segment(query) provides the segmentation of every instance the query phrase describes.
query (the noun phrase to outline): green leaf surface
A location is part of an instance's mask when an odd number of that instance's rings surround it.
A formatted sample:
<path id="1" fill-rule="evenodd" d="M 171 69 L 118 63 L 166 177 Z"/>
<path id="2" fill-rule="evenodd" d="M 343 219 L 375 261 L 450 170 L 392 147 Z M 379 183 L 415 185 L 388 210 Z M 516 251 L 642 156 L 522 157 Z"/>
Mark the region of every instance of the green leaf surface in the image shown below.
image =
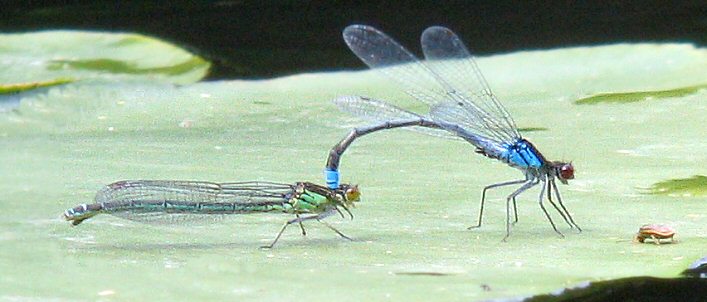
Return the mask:
<path id="1" fill-rule="evenodd" d="M 19 107 L 21 98 L 35 95 L 46 91 L 50 87 L 66 84 L 73 82 L 73 79 L 65 78 L 59 78 L 54 80 L 39 82 L 20 83 L 10 84 L 0 84 L 0 113 L 8 112 Z"/>
<path id="2" fill-rule="evenodd" d="M 622 93 L 609 93 L 599 94 L 584 98 L 575 101 L 576 104 L 582 104 L 615 103 L 626 103 L 644 101 L 658 100 L 668 98 L 673 98 L 680 97 L 695 93 L 703 89 L 707 89 L 707 85 L 697 85 L 695 86 L 685 87 L 667 90 L 657 91 L 628 92 Z"/>
<path id="3" fill-rule="evenodd" d="M 210 64 L 203 59 L 167 42 L 138 34 L 120 33 L 52 30 L 39 32 L 4 34 L 0 34 L 0 84 L 5 85 L 54 81 L 67 78 L 81 80 L 101 78 L 114 79 L 138 78 L 145 80 L 183 84 L 196 82 L 205 76 Z"/>
<path id="4" fill-rule="evenodd" d="M 68 78 L 60 78 L 48 81 L 40 82 L 21 83 L 13 84 L 0 84 L 0 95 L 5 94 L 13 94 L 31 90 L 39 88 L 43 88 L 65 84 L 73 82 L 75 80 Z"/>
<path id="5" fill-rule="evenodd" d="M 651 194 L 659 194 L 677 196 L 707 196 L 707 176 L 701 175 L 696 175 L 689 178 L 667 180 L 656 183 L 647 190 Z"/>
<path id="6" fill-rule="evenodd" d="M 322 170 L 330 148 L 361 122 L 336 110 L 332 98 L 352 94 L 376 97 L 419 112 L 427 110 L 371 71 L 304 74 L 271 80 L 206 82 L 182 86 L 144 81 L 91 81 L 50 88 L 46 93 L 25 97 L 16 112 L 0 116 L 0 258 L 0 300 L 169 300 L 175 297 L 187 300 L 301 301 L 473 301 L 540 294 L 588 282 L 634 276 L 675 277 L 694 260 L 705 256 L 706 197 L 642 194 L 640 189 L 662 181 L 705 174 L 707 124 L 703 123 L 707 93 L 701 92 L 648 102 L 578 106 L 573 101 L 594 92 L 663 90 L 706 83 L 706 51 L 687 45 L 619 45 L 517 53 L 478 59 L 489 83 L 521 127 L 542 127 L 548 130 L 523 133 L 550 160 L 573 160 L 577 178 L 560 187 L 564 202 L 583 232 L 572 231 L 553 209 L 552 216 L 565 238 L 557 237 L 538 206 L 538 188 L 518 196 L 519 222 L 513 226 L 509 242 L 500 242 L 505 233 L 505 198 L 514 188 L 490 190 L 481 229 L 467 230 L 477 220 L 481 191 L 485 185 L 524 177 L 518 170 L 476 154 L 469 143 L 440 139 L 402 130 L 373 134 L 356 141 L 342 158 L 342 181 L 360 184 L 364 196 L 350 221 L 331 216 L 327 221 L 356 241 L 344 241 L 320 223 L 306 223 L 307 237 L 302 237 L 297 226 L 287 230 L 274 250 L 262 250 L 257 247 L 270 241 L 289 215 L 241 215 L 205 226 L 153 227 L 101 214 L 73 228 L 60 217 L 65 209 L 91 201 L 100 186 L 122 179 L 186 179 L 220 181 L 254 180 L 323 182 Z M 640 226 L 649 223 L 667 224 L 676 229 L 676 244 L 640 244 L 631 241 Z"/>
<path id="7" fill-rule="evenodd" d="M 547 131 L 548 129 L 544 127 L 522 127 L 518 129 L 521 132 L 532 132 L 543 131 Z"/>

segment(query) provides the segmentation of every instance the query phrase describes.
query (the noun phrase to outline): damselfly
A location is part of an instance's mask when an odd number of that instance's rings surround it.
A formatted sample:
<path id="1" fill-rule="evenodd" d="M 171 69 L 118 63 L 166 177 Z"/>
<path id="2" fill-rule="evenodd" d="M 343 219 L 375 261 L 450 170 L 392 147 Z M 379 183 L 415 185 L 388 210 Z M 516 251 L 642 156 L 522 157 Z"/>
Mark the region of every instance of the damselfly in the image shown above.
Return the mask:
<path id="1" fill-rule="evenodd" d="M 264 248 L 272 248 L 289 224 L 298 223 L 304 236 L 306 234 L 302 221 L 317 220 L 345 239 L 351 239 L 321 219 L 338 213 L 344 218 L 341 208 L 353 219 L 350 209 L 360 199 L 360 192 L 357 186 L 343 184 L 333 189 L 307 182 L 299 182 L 292 184 L 256 181 L 220 183 L 197 181 L 153 180 L 129 180 L 116 182 L 105 187 L 98 192 L 94 204 L 83 204 L 65 211 L 64 217 L 75 226 L 98 214 L 105 213 L 136 221 L 151 223 L 177 223 L 187 220 L 200 219 L 210 215 L 246 214 L 267 212 L 293 214 L 296 218 L 286 221 L 272 243 Z"/>
<path id="2" fill-rule="evenodd" d="M 325 172 L 327 185 L 336 188 L 339 182 L 338 169 L 340 158 L 347 148 L 356 138 L 380 130 L 405 127 L 432 135 L 465 140 L 475 146 L 477 153 L 503 162 L 524 172 L 524 179 L 493 184 L 485 187 L 482 192 L 478 223 L 469 229 L 481 226 L 485 199 L 487 190 L 510 185 L 522 185 L 506 197 L 506 240 L 510 234 L 512 202 L 515 219 L 513 223 L 517 222 L 516 196 L 542 182 L 542 186 L 538 200 L 540 206 L 556 233 L 562 236 L 543 204 L 545 192 L 549 201 L 570 227 L 581 231 L 562 202 L 555 178 L 564 184 L 575 177 L 572 163 L 548 160 L 528 141 L 521 136 L 512 117 L 492 92 L 472 56 L 457 35 L 447 28 L 436 26 L 426 29 L 420 37 L 425 60 L 421 60 L 387 35 L 370 26 L 352 25 L 344 30 L 343 37 L 350 49 L 367 65 L 385 75 L 402 86 L 406 93 L 430 106 L 430 114 L 422 115 L 370 98 L 351 96 L 338 98 L 335 102 L 342 110 L 376 123 L 372 125 L 355 129 L 330 151 Z M 553 190 L 560 207 L 552 199 Z"/>

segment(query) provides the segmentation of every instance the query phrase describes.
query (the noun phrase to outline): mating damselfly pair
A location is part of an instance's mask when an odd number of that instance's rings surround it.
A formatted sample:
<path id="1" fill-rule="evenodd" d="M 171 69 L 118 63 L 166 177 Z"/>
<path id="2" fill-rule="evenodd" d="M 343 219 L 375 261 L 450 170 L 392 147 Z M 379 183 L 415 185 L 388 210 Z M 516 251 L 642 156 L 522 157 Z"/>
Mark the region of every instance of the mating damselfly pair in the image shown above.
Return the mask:
<path id="1" fill-rule="evenodd" d="M 306 234 L 302 221 L 315 220 L 325 225 L 342 237 L 351 239 L 327 223 L 322 219 L 337 213 L 344 217 L 343 210 L 353 219 L 350 209 L 360 198 L 360 192 L 357 186 L 343 184 L 334 190 L 308 182 L 300 182 L 293 184 L 257 181 L 222 183 L 195 181 L 155 180 L 133 180 L 116 182 L 106 186 L 97 193 L 94 203 L 80 205 L 65 211 L 64 217 L 75 226 L 98 214 L 105 213 L 132 220 L 150 223 L 168 223 L 173 224 L 189 220 L 203 220 L 206 216 L 217 215 L 248 214 L 264 212 L 294 214 L 295 218 L 285 222 L 280 231 L 270 245 L 264 247 L 272 249 L 289 224 L 298 223 L 304 236 Z"/>
<path id="2" fill-rule="evenodd" d="M 165 219 L 186 218 L 211 214 L 241 214 L 259 212 L 275 212 L 295 214 L 296 218 L 286 222 L 269 247 L 275 244 L 288 225 L 298 222 L 304 235 L 304 220 L 318 220 L 344 238 L 349 238 L 321 220 L 344 209 L 350 216 L 349 208 L 360 197 L 357 187 L 339 183 L 339 162 L 344 152 L 356 138 L 381 130 L 405 127 L 428 134 L 467 141 L 475 147 L 477 153 L 498 160 L 523 171 L 524 179 L 494 184 L 485 187 L 482 192 L 478 224 L 469 228 L 481 226 L 487 190 L 504 186 L 521 185 L 506 200 L 506 234 L 504 240 L 510 235 L 511 217 L 511 204 L 515 223 L 517 221 L 516 196 L 542 182 L 538 203 L 556 233 L 563 237 L 542 203 L 546 197 L 570 227 L 581 231 L 562 202 L 555 178 L 564 184 L 574 177 L 574 168 L 571 163 L 547 160 L 533 145 L 522 137 L 509 113 L 492 92 L 473 58 L 456 34 L 444 27 L 430 27 L 422 33 L 421 42 L 426 61 L 422 61 L 387 35 L 370 26 L 352 25 L 345 29 L 343 35 L 348 46 L 363 62 L 392 79 L 403 87 L 406 93 L 430 106 L 429 114 L 422 115 L 370 98 L 354 96 L 338 98 L 335 102 L 342 110 L 376 123 L 369 126 L 354 129 L 330 151 L 325 171 L 327 187 L 307 183 L 285 184 L 262 182 L 217 183 L 188 181 L 122 181 L 108 186 L 98 193 L 95 203 L 77 206 L 65 212 L 65 217 L 75 225 L 99 213 L 108 213 L 139 221 L 161 221 Z M 552 200 L 553 192 L 558 204 Z"/>

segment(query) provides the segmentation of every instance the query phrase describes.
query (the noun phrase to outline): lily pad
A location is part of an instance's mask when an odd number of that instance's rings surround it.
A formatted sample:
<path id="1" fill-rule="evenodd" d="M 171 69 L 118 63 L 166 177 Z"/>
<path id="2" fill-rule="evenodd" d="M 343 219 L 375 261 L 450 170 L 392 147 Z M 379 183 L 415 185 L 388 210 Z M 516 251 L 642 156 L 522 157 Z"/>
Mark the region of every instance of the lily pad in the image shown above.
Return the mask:
<path id="1" fill-rule="evenodd" d="M 532 132 L 543 131 L 547 131 L 548 129 L 544 127 L 520 127 L 518 130 L 521 132 Z"/>
<path id="2" fill-rule="evenodd" d="M 167 42 L 138 34 L 77 31 L 53 31 L 10 34 L 0 34 L 0 84 L 5 85 L 21 85 L 25 83 L 51 82 L 66 79 L 80 80 L 101 78 L 120 79 L 139 77 L 146 80 L 183 84 L 196 82 L 205 76 L 210 64 L 203 59 Z"/>
<path id="3" fill-rule="evenodd" d="M 701 175 L 696 175 L 692 177 L 681 179 L 674 179 L 663 181 L 656 183 L 648 190 L 650 194 L 658 194 L 678 196 L 707 196 L 707 176 Z"/>
<path id="4" fill-rule="evenodd" d="M 67 79 L 60 78 L 58 79 L 49 81 L 28 83 L 8 84 L 0 84 L 0 113 L 2 112 L 9 111 L 18 107 L 21 99 L 31 93 L 39 92 L 49 87 L 61 85 L 73 82 L 73 79 Z M 26 94 L 22 93 L 30 92 Z"/>
<path id="5" fill-rule="evenodd" d="M 575 103 L 580 105 L 585 104 L 614 103 L 627 103 L 643 101 L 656 100 L 680 97 L 695 93 L 702 89 L 707 89 L 707 85 L 699 85 L 694 86 L 658 91 L 629 92 L 621 93 L 609 93 L 593 95 L 593 96 L 576 100 Z"/>
<path id="6" fill-rule="evenodd" d="M 45 94 L 26 97 L 17 114 L 0 116 L 0 276 L 0 299 L 50 300 L 75 299 L 169 300 L 175 297 L 194 300 L 315 301 L 327 300 L 470 301 L 535 295 L 578 284 L 634 276 L 675 277 L 694 260 L 704 256 L 704 197 L 678 203 L 672 196 L 643 194 L 637 188 L 682 175 L 702 175 L 707 146 L 704 114 L 706 93 L 702 91 L 669 99 L 618 105 L 576 106 L 573 101 L 592 92 L 664 90 L 707 82 L 704 65 L 706 52 L 687 45 L 618 45 L 517 53 L 478 59 L 487 80 L 519 124 L 548 128 L 524 135 L 550 159 L 572 159 L 577 177 L 561 189 L 565 204 L 584 231 L 571 230 L 555 212 L 551 213 L 566 238 L 557 237 L 538 206 L 538 189 L 518 196 L 519 220 L 507 242 L 500 242 L 505 234 L 505 198 L 514 188 L 489 190 L 482 228 L 467 230 L 477 219 L 481 191 L 485 185 L 524 177 L 519 171 L 474 153 L 471 145 L 398 130 L 369 135 L 355 142 L 342 158 L 342 181 L 360 184 L 364 198 L 353 211 L 353 221 L 332 217 L 326 220 L 355 241 L 343 240 L 320 223 L 306 223 L 307 237 L 296 227 L 287 230 L 274 250 L 261 250 L 290 216 L 273 214 L 242 215 L 203 227 L 176 226 L 154 227 L 100 215 L 74 228 L 60 217 L 65 209 L 91 201 L 100 186 L 122 179 L 186 179 L 220 181 L 254 180 L 323 182 L 322 170 L 330 148 L 361 122 L 338 111 L 331 100 L 340 95 L 359 94 L 383 99 L 417 111 L 428 110 L 370 71 L 305 74 L 271 80 L 206 82 L 181 86 L 143 81 L 83 82 L 48 88 Z M 636 230 L 645 223 L 667 223 L 677 230 L 675 245 L 633 244 Z"/>
<path id="7" fill-rule="evenodd" d="M 0 85 L 0 94 L 9 94 L 18 93 L 38 88 L 41 88 L 55 86 L 70 83 L 74 81 L 73 79 L 65 78 L 59 78 L 54 80 L 41 82 L 24 83 L 12 84 L 4 84 Z"/>

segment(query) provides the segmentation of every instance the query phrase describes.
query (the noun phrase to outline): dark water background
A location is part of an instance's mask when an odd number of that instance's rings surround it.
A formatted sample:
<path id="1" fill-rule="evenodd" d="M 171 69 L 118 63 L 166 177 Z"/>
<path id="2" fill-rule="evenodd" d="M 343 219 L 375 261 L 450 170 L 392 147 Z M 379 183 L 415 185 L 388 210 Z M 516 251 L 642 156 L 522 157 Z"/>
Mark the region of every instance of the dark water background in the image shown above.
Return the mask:
<path id="1" fill-rule="evenodd" d="M 261 78 L 309 71 L 363 68 L 362 64 L 347 49 L 340 36 L 341 30 L 350 23 L 361 23 L 373 25 L 390 34 L 415 51 L 419 49 L 419 34 L 429 25 L 444 25 L 456 30 L 474 53 L 482 55 L 520 50 L 627 42 L 689 42 L 701 45 L 707 45 L 707 1 L 590 1 L 586 3 L 571 1 L 390 1 L 360 2 L 338 1 L 74 1 L 69 4 L 57 1 L 0 1 L 0 32 L 16 32 L 47 29 L 82 29 L 137 32 L 169 40 L 203 56 L 214 63 L 209 79 L 232 78 Z"/>

